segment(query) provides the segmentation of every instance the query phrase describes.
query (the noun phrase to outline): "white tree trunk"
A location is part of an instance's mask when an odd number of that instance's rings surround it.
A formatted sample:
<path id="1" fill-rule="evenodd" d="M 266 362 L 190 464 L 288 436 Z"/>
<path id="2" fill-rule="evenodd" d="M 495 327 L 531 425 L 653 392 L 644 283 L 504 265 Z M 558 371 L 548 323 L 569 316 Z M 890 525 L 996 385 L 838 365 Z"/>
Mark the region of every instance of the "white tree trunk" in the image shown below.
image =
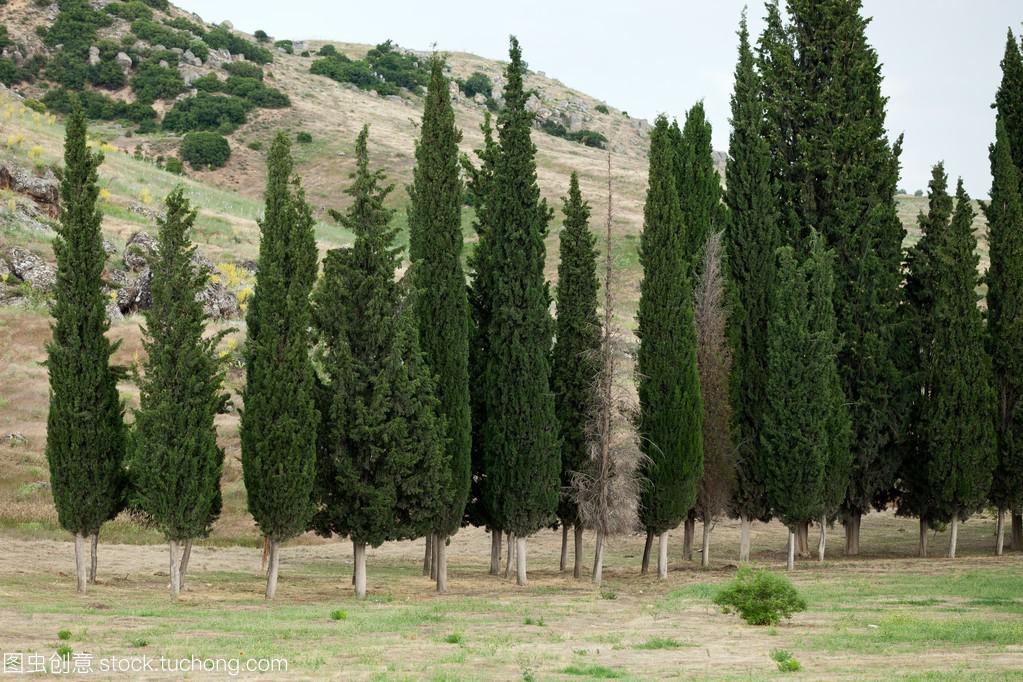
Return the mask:
<path id="1" fill-rule="evenodd" d="M 267 573 L 267 583 L 265 597 L 268 601 L 274 599 L 277 587 L 279 568 L 279 550 L 278 541 L 271 537 L 269 540 L 269 557 Z"/>
<path id="2" fill-rule="evenodd" d="M 509 578 L 511 575 L 511 571 L 515 561 L 516 547 L 514 534 L 508 531 L 506 540 L 507 548 L 507 553 L 505 571 L 505 578 Z"/>
<path id="3" fill-rule="evenodd" d="M 79 594 L 86 594 L 87 577 L 85 549 L 85 538 L 80 533 L 75 535 L 75 554 L 76 576 L 76 589 Z"/>
<path id="4" fill-rule="evenodd" d="M 434 546 L 433 538 L 432 534 L 426 534 L 424 545 L 425 547 L 424 552 L 423 569 L 422 573 L 425 577 L 431 575 L 432 571 L 433 552 Z"/>
<path id="5" fill-rule="evenodd" d="M 430 578 L 436 582 L 438 576 L 437 571 L 438 567 L 437 562 L 437 555 L 438 551 L 437 545 L 439 544 L 440 538 L 438 534 L 434 533 L 430 536 L 433 545 L 430 572 Z"/>
<path id="6" fill-rule="evenodd" d="M 437 539 L 434 560 L 436 575 L 436 588 L 438 593 L 446 593 L 448 589 L 447 584 L 447 557 L 446 552 L 447 536 L 437 534 Z"/>
<path id="7" fill-rule="evenodd" d="M 526 557 L 526 537 L 516 537 L 515 540 L 516 547 L 515 551 L 516 579 L 517 585 L 522 586 L 527 586 Z"/>
<path id="8" fill-rule="evenodd" d="M 740 535 L 739 562 L 749 562 L 751 539 L 751 526 L 752 520 L 747 516 L 743 515 L 740 520 Z"/>
<path id="9" fill-rule="evenodd" d="M 97 580 L 98 552 L 98 531 L 91 536 L 91 553 L 88 580 L 89 584 L 96 584 Z"/>
<path id="10" fill-rule="evenodd" d="M 797 541 L 797 535 L 794 529 L 790 528 L 789 531 L 789 535 L 787 551 L 787 569 L 790 571 L 794 570 L 795 562 L 795 556 Z"/>
<path id="11" fill-rule="evenodd" d="M 581 524 L 574 525 L 574 562 L 573 577 L 579 580 L 582 576 L 583 546 L 583 528 Z"/>
<path id="12" fill-rule="evenodd" d="M 185 588 L 185 580 L 191 552 L 192 551 L 193 539 L 190 538 L 185 541 L 183 550 L 179 564 L 178 575 L 179 573 L 178 583 L 179 591 L 183 591 Z"/>
<path id="13" fill-rule="evenodd" d="M 713 524 L 705 518 L 703 524 L 703 534 L 702 545 L 701 566 L 707 569 L 710 565 L 710 543 Z"/>
<path id="14" fill-rule="evenodd" d="M 178 552 L 178 542 L 174 540 L 169 540 L 169 588 L 171 599 L 177 599 L 180 591 L 179 584 L 180 570 Z"/>
<path id="15" fill-rule="evenodd" d="M 996 556 L 1002 556 L 1004 545 L 1004 522 L 1005 510 L 1000 508 L 997 510 L 996 533 Z"/>
<path id="16" fill-rule="evenodd" d="M 927 557 L 928 547 L 928 526 L 926 518 L 920 516 L 919 523 L 918 556 L 922 557 Z"/>
<path id="17" fill-rule="evenodd" d="M 568 524 L 562 523 L 562 536 L 560 562 L 560 571 L 563 572 L 566 570 L 568 553 Z"/>
<path id="18" fill-rule="evenodd" d="M 644 575 L 648 573 L 649 563 L 653 540 L 654 538 L 652 531 L 647 530 L 644 550 L 642 559 L 641 570 L 641 575 Z"/>
<path id="19" fill-rule="evenodd" d="M 957 541 L 958 537 L 959 516 L 958 513 L 954 513 L 952 519 L 951 523 L 948 558 L 952 559 L 956 558 Z"/>
<path id="20" fill-rule="evenodd" d="M 366 543 L 353 543 L 354 547 L 354 564 L 355 594 L 357 598 L 362 599 L 366 596 Z"/>
<path id="21" fill-rule="evenodd" d="M 825 558 L 826 544 L 827 520 L 826 516 L 822 516 L 820 520 L 820 536 L 818 546 L 818 561 L 823 562 Z"/>
<path id="22" fill-rule="evenodd" d="M 498 530 L 491 530 L 491 560 L 489 573 L 492 575 L 499 575 L 501 559 L 502 537 L 503 533 Z"/>
<path id="23" fill-rule="evenodd" d="M 658 578 L 663 579 L 667 577 L 668 569 L 668 531 L 660 533 L 658 540 L 658 561 L 657 565 L 658 573 Z"/>
<path id="24" fill-rule="evenodd" d="M 592 581 L 599 586 L 602 581 L 602 575 L 604 548 L 604 536 L 603 531 L 598 528 L 596 534 L 594 563 L 592 577 Z M 579 547 L 581 543 L 576 545 Z"/>

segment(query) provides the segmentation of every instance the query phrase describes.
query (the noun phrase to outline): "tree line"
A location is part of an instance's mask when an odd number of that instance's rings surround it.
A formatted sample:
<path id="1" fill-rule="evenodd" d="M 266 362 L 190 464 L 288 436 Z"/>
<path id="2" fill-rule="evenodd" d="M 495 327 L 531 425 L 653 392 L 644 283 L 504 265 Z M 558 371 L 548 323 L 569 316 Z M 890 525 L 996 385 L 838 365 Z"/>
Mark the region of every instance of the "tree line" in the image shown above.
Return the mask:
<path id="1" fill-rule="evenodd" d="M 710 125 L 699 102 L 680 125 L 661 115 L 651 131 L 634 376 L 627 372 L 623 336 L 614 324 L 613 189 L 609 154 L 604 276 L 598 277 L 599 243 L 575 173 L 564 201 L 557 288 L 543 275 L 552 210 L 539 192 L 521 48 L 512 37 L 503 106 L 495 121 L 486 113 L 475 163 L 462 155 L 442 57 L 433 57 L 408 204 L 409 269 L 398 277 L 403 257 L 386 199 L 394 187 L 369 163 L 368 126 L 358 136 L 347 210 L 329 213 L 355 236 L 352 246 L 328 251 L 320 271 L 312 217 L 283 132 L 270 147 L 255 290 L 248 311 L 240 434 L 247 505 L 267 543 L 267 598 L 275 597 L 282 542 L 308 531 L 353 541 L 355 593 L 366 595 L 366 547 L 424 537 L 424 571 L 447 590 L 446 549 L 460 526 L 476 525 L 492 533 L 491 568 L 527 585 L 527 538 L 543 529 L 562 527 L 561 570 L 568 570 L 569 528 L 574 532 L 574 576 L 582 577 L 583 528 L 597 531 L 593 576 L 599 583 L 606 537 L 639 529 L 647 533 L 641 571 L 647 570 L 656 538 L 658 575 L 668 573 L 668 531 L 684 525 L 683 558 L 692 558 L 696 520 L 703 523 L 703 564 L 709 566 L 711 529 L 722 515 L 741 519 L 740 560 L 749 560 L 751 522 L 777 518 L 789 529 L 788 564 L 808 551 L 810 524 L 819 525 L 818 557 L 823 561 L 828 524 L 844 523 L 847 555 L 859 552 L 859 521 L 872 507 L 920 518 L 922 555 L 930 528 L 951 523 L 954 557 L 958 524 L 990 502 L 999 509 L 997 551 L 1002 552 L 1004 511 L 1012 510 L 1014 546 L 1019 542 L 1023 479 L 1018 398 L 1023 377 L 1023 194 L 1023 55 L 1010 31 L 998 96 L 991 201 L 982 206 L 990 228 L 985 310 L 978 306 L 973 204 L 960 183 L 952 196 L 942 165 L 935 166 L 919 241 L 907 250 L 895 206 L 901 139 L 888 140 L 879 65 L 856 0 L 788 0 L 786 18 L 777 2 L 768 3 L 765 29 L 754 47 L 742 17 L 724 190 L 713 164 Z M 171 592 L 182 589 L 192 541 L 208 534 L 221 509 L 222 453 L 213 420 L 226 404 L 216 346 L 195 296 L 202 282 L 189 266 L 194 211 L 180 189 L 169 194 L 154 271 L 153 306 L 146 314 L 140 405 L 130 428 L 124 424 L 99 278 L 103 265 L 96 170 L 103 157 L 87 148 L 82 110 L 76 104 L 67 122 L 53 339 L 49 347 L 51 399 L 47 453 L 60 524 L 75 535 L 78 590 L 86 590 L 85 543 L 91 537 L 94 580 L 98 528 L 126 508 L 164 533 L 169 543 Z M 476 247 L 463 259 L 462 204 L 475 207 Z"/>

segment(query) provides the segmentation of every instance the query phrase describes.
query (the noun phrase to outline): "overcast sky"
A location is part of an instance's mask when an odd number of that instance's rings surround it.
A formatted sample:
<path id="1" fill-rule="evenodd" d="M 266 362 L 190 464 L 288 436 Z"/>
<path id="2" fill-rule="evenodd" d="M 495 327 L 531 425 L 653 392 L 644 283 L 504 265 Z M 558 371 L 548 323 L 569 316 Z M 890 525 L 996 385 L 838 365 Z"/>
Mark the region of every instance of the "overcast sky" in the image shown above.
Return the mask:
<path id="1" fill-rule="evenodd" d="M 471 52 L 492 59 L 506 58 L 508 34 L 517 34 L 530 67 L 636 116 L 652 119 L 661 112 L 680 117 L 696 100 L 703 99 L 714 130 L 715 149 L 727 149 L 728 109 L 742 0 L 587 0 L 516 0 L 499 4 L 482 0 L 375 0 L 292 0 L 288 2 L 239 0 L 177 0 L 178 5 L 201 15 L 206 21 L 230 20 L 237 28 L 250 32 L 261 28 L 277 38 L 320 39 L 377 44 L 388 38 L 408 48 Z M 985 197 L 991 187 L 986 148 L 995 134 L 991 104 L 998 83 L 1007 27 L 1019 32 L 1023 18 L 1023 3 L 1018 0 L 863 0 L 865 15 L 874 17 L 867 33 L 883 64 L 884 92 L 889 98 L 888 125 L 891 134 L 906 133 L 901 186 L 911 191 L 926 187 L 932 164 L 943 159 L 950 177 L 962 175 L 972 196 Z M 762 26 L 763 4 L 750 2 L 751 33 L 758 34 Z"/>

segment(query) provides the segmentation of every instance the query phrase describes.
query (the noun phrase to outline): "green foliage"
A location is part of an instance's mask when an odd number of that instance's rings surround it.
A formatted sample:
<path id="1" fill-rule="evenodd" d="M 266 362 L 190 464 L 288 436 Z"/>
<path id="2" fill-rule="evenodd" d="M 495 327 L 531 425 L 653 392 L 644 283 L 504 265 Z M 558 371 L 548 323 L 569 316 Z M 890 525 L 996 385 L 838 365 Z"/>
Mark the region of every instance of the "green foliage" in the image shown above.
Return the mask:
<path id="1" fill-rule="evenodd" d="M 131 79 L 131 86 L 136 96 L 136 101 L 145 104 L 150 104 L 159 99 L 171 99 L 185 90 L 185 84 L 177 68 L 163 67 L 154 62 L 146 62 L 141 65 Z"/>
<path id="2" fill-rule="evenodd" d="M 74 106 L 66 124 L 64 164 L 60 187 L 61 210 L 60 221 L 53 247 L 57 262 L 55 293 L 51 311 L 54 320 L 46 365 L 49 373 L 50 402 L 47 423 L 46 455 L 50 470 L 50 485 L 60 525 L 69 532 L 87 536 L 97 532 L 104 522 L 115 517 L 123 505 L 125 478 L 122 463 L 126 444 L 117 381 L 120 372 L 109 366 L 110 357 L 117 347 L 104 336 L 109 326 L 101 276 L 106 258 L 102 245 L 101 216 L 95 205 L 99 194 L 97 170 L 104 157 L 88 150 L 85 118 L 79 106 Z"/>
<path id="3" fill-rule="evenodd" d="M 622 673 L 602 665 L 591 664 L 593 665 L 571 665 L 564 668 L 561 672 L 567 675 L 587 677 L 598 679 L 617 679 L 623 677 Z"/>
<path id="4" fill-rule="evenodd" d="M 165 115 L 161 125 L 164 130 L 180 133 L 192 131 L 217 131 L 223 133 L 233 132 L 237 127 L 245 123 L 247 112 L 253 107 L 250 103 L 240 97 L 211 95 L 201 91 L 195 96 L 179 100 Z"/>
<path id="5" fill-rule="evenodd" d="M 770 655 L 771 659 L 777 663 L 779 671 L 784 672 L 795 672 L 801 670 L 801 665 L 798 660 L 794 658 L 792 654 L 786 650 L 776 649 L 771 651 Z"/>
<path id="6" fill-rule="evenodd" d="M 750 625 L 776 625 L 783 619 L 790 619 L 793 614 L 806 610 L 807 606 L 806 602 L 798 593 L 788 578 L 764 569 L 754 569 L 742 566 L 738 571 L 735 579 L 716 594 L 713 601 L 726 613 L 736 613 Z"/>
<path id="7" fill-rule="evenodd" d="M 1001 64 L 1002 78 L 995 99 L 995 107 L 998 119 L 1005 125 L 1006 141 L 1010 149 L 1013 162 L 1019 172 L 1023 174 L 1023 56 L 1020 45 L 1010 27 L 1008 32 L 1004 54 Z"/>
<path id="8" fill-rule="evenodd" d="M 444 642 L 450 644 L 463 644 L 465 640 L 463 633 L 453 633 L 448 635 L 444 637 Z"/>
<path id="9" fill-rule="evenodd" d="M 55 651 L 57 656 L 68 661 L 70 661 L 73 654 L 73 650 L 70 646 L 66 645 L 59 645 Z"/>
<path id="10" fill-rule="evenodd" d="M 386 82 L 419 94 L 422 86 L 428 82 L 429 75 L 425 66 L 416 55 L 399 51 L 390 39 L 367 51 L 366 61 L 375 72 Z"/>
<path id="11" fill-rule="evenodd" d="M 84 56 L 87 57 L 88 47 L 93 43 L 97 30 L 111 25 L 112 19 L 105 14 L 94 9 L 87 0 L 58 0 L 59 13 L 50 28 L 41 27 L 41 36 L 45 45 L 53 49 L 58 45 L 63 45 L 62 51 L 79 57 L 84 49 Z"/>
<path id="12" fill-rule="evenodd" d="M 547 119 L 541 125 L 541 129 L 548 134 L 568 140 L 581 143 L 587 146 L 602 149 L 606 148 L 607 140 L 606 136 L 599 132 L 587 129 L 581 129 L 577 131 L 570 131 L 561 123 L 552 119 Z"/>
<path id="13" fill-rule="evenodd" d="M 653 637 L 643 643 L 636 646 L 635 648 L 641 650 L 659 650 L 678 649 L 683 647 L 683 644 L 676 639 L 672 638 L 658 637 Z"/>
<path id="14" fill-rule="evenodd" d="M 428 74 L 423 63 L 415 55 L 401 53 L 389 40 L 371 49 L 364 60 L 351 60 L 328 44 L 319 50 L 321 58 L 314 61 L 310 68 L 310 72 L 317 75 L 323 75 L 339 82 L 351 83 L 364 90 L 373 90 L 382 95 L 394 95 L 399 93 L 399 88 L 405 88 L 416 93 L 420 92 L 422 85 L 427 84 Z"/>
<path id="15" fill-rule="evenodd" d="M 266 43 L 270 41 L 270 37 L 265 31 L 261 29 L 257 29 L 253 34 L 256 39 L 259 43 Z"/>
<path id="16" fill-rule="evenodd" d="M 128 21 L 133 21 L 141 19 L 152 19 L 153 16 L 152 9 L 140 0 L 130 0 L 126 2 L 114 2 L 109 4 L 104 8 L 106 12 L 112 15 Z"/>
<path id="17" fill-rule="evenodd" d="M 319 388 L 319 402 L 322 416 L 317 451 L 316 499 L 318 510 L 312 524 L 318 533 L 348 535 L 354 542 L 378 546 L 385 541 L 419 537 L 431 530 L 445 500 L 437 493 L 447 485 L 448 471 L 443 445 L 443 420 L 439 416 L 433 376 L 420 350 L 412 301 L 402 300 L 399 284 L 393 276 L 401 255 L 394 245 L 397 230 L 389 226 L 392 213 L 383 203 L 392 186 L 382 186 L 383 172 L 370 170 L 368 162 L 368 127 L 364 127 L 356 142 L 357 167 L 348 194 L 354 199 L 346 213 L 331 212 L 333 217 L 356 235 L 353 247 L 328 251 L 323 276 L 314 295 L 314 322 L 324 349 L 323 362 L 327 382 Z"/>
<path id="18" fill-rule="evenodd" d="M 641 446 L 646 457 L 641 474 L 648 482 L 641 496 L 640 519 L 646 529 L 657 534 L 676 527 L 693 506 L 702 472 L 702 405 L 696 361 L 696 334 L 693 317 L 693 299 L 686 255 L 683 251 L 685 235 L 674 171 L 675 152 L 667 119 L 660 115 L 651 134 L 649 177 L 640 247 L 640 261 L 643 267 L 638 314 L 638 361 Z"/>
<path id="19" fill-rule="evenodd" d="M 420 343 L 425 361 L 436 377 L 436 391 L 440 414 L 444 418 L 449 486 L 437 494 L 443 501 L 443 515 L 436 520 L 435 531 L 443 536 L 455 533 L 461 525 L 471 483 L 471 424 L 468 369 L 469 329 L 468 305 L 462 261 L 461 200 L 463 188 L 460 176 L 458 144 L 462 134 L 457 130 L 442 59 L 436 56 L 431 62 L 431 73 L 419 139 L 416 149 L 416 164 L 409 192 L 408 220 L 410 237 L 411 280 L 416 292 L 414 303 L 420 334 Z"/>
<path id="20" fill-rule="evenodd" d="M 293 41 L 285 39 L 286 40 L 279 40 L 274 43 L 275 48 L 283 49 L 287 54 L 294 54 Z"/>
<path id="21" fill-rule="evenodd" d="M 183 175 L 184 169 L 182 161 L 176 157 L 167 157 L 165 164 L 165 170 L 176 175 Z"/>
<path id="22" fill-rule="evenodd" d="M 527 95 L 523 86 L 525 67 L 517 38 L 510 38 L 510 62 L 506 69 L 505 108 L 499 121 L 500 153 L 494 166 L 494 176 L 486 199 L 490 300 L 483 374 L 485 413 L 483 431 L 487 502 L 501 528 L 525 537 L 550 524 L 557 508 L 560 471 L 560 450 L 553 393 L 550 387 L 550 354 L 553 326 L 549 312 L 549 292 L 543 275 L 546 253 L 544 240 L 552 213 L 540 195 L 536 179 L 535 148 L 530 137 L 533 115 L 525 109 Z"/>
<path id="23" fill-rule="evenodd" d="M 206 29 L 202 26 L 183 17 L 175 17 L 171 18 L 166 18 L 162 21 L 165 25 L 178 30 L 191 33 L 195 36 L 200 38 L 206 33 Z"/>
<path id="24" fill-rule="evenodd" d="M 317 274 L 317 252 L 312 215 L 301 188 L 294 176 L 288 138 L 282 133 L 276 136 L 269 154 L 265 209 L 261 227 L 260 252 L 255 289 L 247 312 L 246 379 L 240 428 L 243 476 L 249 509 L 264 536 L 279 542 L 304 532 L 313 511 L 312 491 L 316 470 L 316 436 L 319 419 L 315 405 L 313 368 L 309 357 L 311 313 L 309 299 Z"/>
<path id="25" fill-rule="evenodd" d="M 143 648 L 148 646 L 149 642 L 147 639 L 141 638 L 133 638 L 128 644 L 133 648 Z"/>
<path id="26" fill-rule="evenodd" d="M 464 95 L 471 98 L 478 94 L 482 94 L 488 99 L 492 98 L 493 84 L 489 76 L 481 72 L 477 71 L 471 74 L 468 78 L 457 82 L 460 89 Z"/>
<path id="27" fill-rule="evenodd" d="M 583 200 L 579 187 L 578 176 L 574 171 L 570 177 L 569 194 L 564 200 L 563 212 L 565 216 L 560 237 L 560 260 L 558 269 L 556 339 L 553 352 L 551 386 L 555 396 L 555 404 L 561 439 L 561 494 L 558 507 L 558 518 L 566 525 L 579 523 L 578 509 L 572 494 L 572 484 L 575 473 L 582 470 L 590 456 L 591 424 L 594 407 L 594 383 L 598 374 L 598 353 L 600 346 L 600 325 L 597 314 L 596 238 L 589 227 L 590 206 Z"/>
<path id="28" fill-rule="evenodd" d="M 200 40 L 193 40 L 190 44 L 188 49 L 192 51 L 193 54 L 204 62 L 209 58 L 209 49 L 207 45 Z M 234 62 L 230 63 L 234 65 Z"/>
<path id="29" fill-rule="evenodd" d="M 142 0 L 145 4 L 154 9 L 165 11 L 169 9 L 170 5 L 169 0 Z"/>
<path id="30" fill-rule="evenodd" d="M 151 19 L 141 18 L 132 22 L 131 27 L 132 33 L 140 39 L 154 45 L 162 45 L 167 48 L 179 48 L 183 50 L 188 49 L 194 37 L 189 32 L 176 30 Z"/>
<path id="31" fill-rule="evenodd" d="M 219 49 L 227 49 L 233 54 L 242 54 L 249 61 L 258 64 L 266 64 L 273 61 L 273 54 L 267 49 L 243 38 L 222 27 L 215 27 L 207 32 L 202 38 L 210 48 Z"/>
<path id="32" fill-rule="evenodd" d="M 147 104 L 139 103 L 128 103 L 108 97 L 100 93 L 89 91 L 73 94 L 62 88 L 48 90 L 43 97 L 43 102 L 48 110 L 58 113 L 70 113 L 73 109 L 73 98 L 77 97 L 88 119 L 107 120 L 125 119 L 138 123 L 155 120 L 157 115 L 155 110 Z"/>
<path id="33" fill-rule="evenodd" d="M 679 131 L 676 141 L 676 180 L 686 237 L 684 251 L 689 262 L 690 276 L 694 278 L 703 260 L 703 253 L 708 236 L 723 229 L 725 219 L 720 178 L 714 166 L 712 144 L 712 130 L 701 100 L 687 112 L 683 129 Z M 673 125 L 673 133 L 679 130 Z"/>
<path id="34" fill-rule="evenodd" d="M 230 147 L 226 138 L 216 132 L 200 131 L 187 133 L 182 140 L 180 151 L 181 160 L 189 162 L 193 169 L 212 168 L 219 168 L 225 165 L 230 156 Z"/>
<path id="35" fill-rule="evenodd" d="M 324 57 L 335 56 L 339 54 L 336 49 L 334 45 L 330 44 L 325 44 L 318 50 L 317 54 Z"/>
<path id="36" fill-rule="evenodd" d="M 526 616 L 522 622 L 526 625 L 534 625 L 538 627 L 544 627 L 546 624 L 543 617 L 534 618 L 530 616 Z"/>
<path id="37" fill-rule="evenodd" d="M 264 72 L 262 66 L 246 61 L 241 62 L 229 62 L 223 65 L 223 69 L 230 75 L 253 79 L 263 80 L 264 76 Z"/>
<path id="38" fill-rule="evenodd" d="M 70 640 L 72 634 L 70 630 L 66 629 L 60 629 L 57 634 L 59 640 L 64 641 Z"/>
<path id="39" fill-rule="evenodd" d="M 206 287 L 207 272 L 194 269 L 191 261 L 194 248 L 188 237 L 197 216 L 179 186 L 166 198 L 166 217 L 159 220 L 158 254 L 152 265 L 152 304 L 144 313 L 146 321 L 143 342 L 146 358 L 140 383 L 140 406 L 135 415 L 131 474 L 135 496 L 133 503 L 143 510 L 170 542 L 207 536 L 222 509 L 220 484 L 225 452 L 217 444 L 214 420 L 229 398 L 221 392 L 224 374 L 215 349 L 223 334 L 204 337 L 207 317 L 197 295 Z"/>
<path id="40" fill-rule="evenodd" d="M 312 143 L 313 139 L 312 134 L 306 131 L 300 131 L 296 133 L 296 142 L 304 144 L 308 144 Z"/>
<path id="41" fill-rule="evenodd" d="M 338 609 L 331 612 L 330 616 L 332 620 L 338 621 L 342 620 L 346 620 L 348 617 L 347 611 Z"/>

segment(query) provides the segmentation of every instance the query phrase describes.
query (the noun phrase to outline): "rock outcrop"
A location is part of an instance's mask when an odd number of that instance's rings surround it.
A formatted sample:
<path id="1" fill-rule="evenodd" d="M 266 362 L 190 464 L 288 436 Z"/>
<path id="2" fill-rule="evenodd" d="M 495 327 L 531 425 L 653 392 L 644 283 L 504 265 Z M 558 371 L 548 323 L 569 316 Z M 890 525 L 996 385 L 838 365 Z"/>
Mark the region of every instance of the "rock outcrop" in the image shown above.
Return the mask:
<path id="1" fill-rule="evenodd" d="M 59 217 L 59 182 L 51 169 L 47 168 L 43 175 L 38 176 L 23 168 L 10 165 L 0 165 L 0 189 L 9 189 L 17 193 L 25 195 L 32 199 L 50 218 L 55 219 Z"/>

